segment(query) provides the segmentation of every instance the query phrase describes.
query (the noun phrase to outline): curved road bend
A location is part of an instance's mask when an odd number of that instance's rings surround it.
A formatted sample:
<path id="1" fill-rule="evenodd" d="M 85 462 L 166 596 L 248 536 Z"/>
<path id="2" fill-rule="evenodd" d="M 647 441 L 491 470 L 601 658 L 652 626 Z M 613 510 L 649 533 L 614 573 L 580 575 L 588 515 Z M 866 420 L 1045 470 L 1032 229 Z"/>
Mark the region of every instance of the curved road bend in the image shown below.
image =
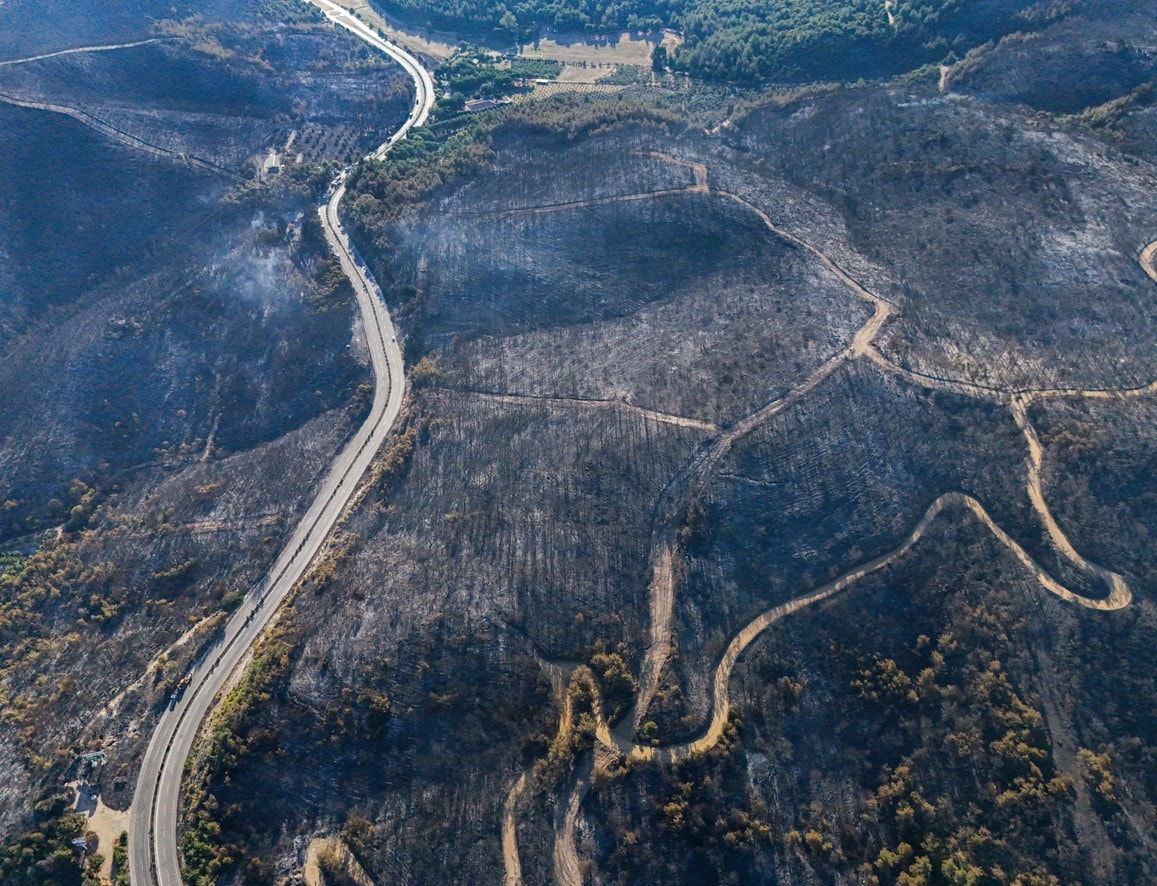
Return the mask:
<path id="1" fill-rule="evenodd" d="M 270 571 L 229 620 L 222 640 L 194 670 L 181 702 L 161 714 L 141 765 L 129 822 L 129 860 L 132 886 L 179 886 L 183 882 L 177 840 L 177 826 L 181 777 L 199 727 L 214 707 L 216 696 L 252 647 L 295 583 L 302 577 L 354 492 L 356 485 L 395 422 L 402 406 L 405 379 L 403 361 L 389 314 L 367 269 L 357 259 L 339 220 L 339 207 L 346 190 L 344 172 L 321 215 L 326 237 L 354 288 L 372 361 L 376 389 L 369 416 L 336 458 L 311 504 Z M 389 43 L 330 0 L 310 0 L 333 21 L 397 60 L 416 83 L 416 103 L 402 127 L 371 156 L 381 157 L 413 127 L 424 124 L 435 98 L 430 74 L 411 55 Z"/>

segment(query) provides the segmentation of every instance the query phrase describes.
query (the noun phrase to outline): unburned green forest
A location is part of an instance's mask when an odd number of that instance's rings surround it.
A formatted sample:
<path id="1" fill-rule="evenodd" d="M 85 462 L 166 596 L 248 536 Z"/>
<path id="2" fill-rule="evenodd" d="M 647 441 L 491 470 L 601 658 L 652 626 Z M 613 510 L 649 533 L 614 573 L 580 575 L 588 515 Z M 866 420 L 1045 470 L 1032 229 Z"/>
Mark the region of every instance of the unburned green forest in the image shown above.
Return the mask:
<path id="1" fill-rule="evenodd" d="M 479 0 L 451 3 L 440 0 L 381 0 L 381 8 L 407 22 L 478 34 L 499 43 L 526 40 L 541 32 L 617 37 L 622 31 L 647 32 L 668 28 L 676 30 L 684 41 L 655 61 L 702 78 L 750 84 L 772 81 L 802 82 L 886 76 L 945 59 L 1010 33 L 1029 30 L 1043 22 L 1063 17 L 1073 10 L 1073 4 L 1045 4 L 1024 0 L 1015 2 L 935 0 L 820 0 L 756 2 L 749 0 L 639 0 L 572 3 L 532 0 L 511 4 Z"/>

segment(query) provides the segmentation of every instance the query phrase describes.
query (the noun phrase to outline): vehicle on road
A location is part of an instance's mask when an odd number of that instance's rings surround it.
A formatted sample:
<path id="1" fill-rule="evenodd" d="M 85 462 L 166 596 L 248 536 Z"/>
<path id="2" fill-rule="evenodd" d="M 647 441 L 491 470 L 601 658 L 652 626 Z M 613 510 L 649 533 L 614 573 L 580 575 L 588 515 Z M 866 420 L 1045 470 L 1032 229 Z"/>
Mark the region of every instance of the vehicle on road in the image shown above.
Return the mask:
<path id="1" fill-rule="evenodd" d="M 170 696 L 169 703 L 170 710 L 174 709 L 183 697 L 185 692 L 191 681 L 192 675 L 187 673 L 176 685 Z"/>
<path id="2" fill-rule="evenodd" d="M 181 779 L 198 731 L 230 675 L 239 667 L 282 601 L 306 571 L 352 496 L 353 491 L 400 415 L 405 391 L 404 365 L 389 314 L 367 269 L 357 261 L 340 221 L 338 209 L 345 192 L 349 166 L 332 185 L 320 214 L 326 238 L 354 287 L 374 374 L 376 391 L 369 416 L 339 454 L 316 490 L 315 496 L 270 571 L 265 589 L 248 616 L 237 612 L 227 624 L 213 668 L 186 675 L 179 690 L 186 702 L 178 707 L 181 695 L 174 691 L 169 710 L 159 717 L 139 771 L 129 826 L 129 869 L 132 886 L 178 886 L 182 882 L 180 852 L 177 839 Z M 379 157 L 414 126 L 423 124 L 433 105 L 433 84 L 430 74 L 411 55 L 385 41 L 331 0 L 311 0 L 334 21 L 399 62 L 413 79 L 420 101 L 420 111 L 409 116 L 392 139 L 368 156 Z M 254 615 L 270 599 L 271 603 L 259 617 Z"/>

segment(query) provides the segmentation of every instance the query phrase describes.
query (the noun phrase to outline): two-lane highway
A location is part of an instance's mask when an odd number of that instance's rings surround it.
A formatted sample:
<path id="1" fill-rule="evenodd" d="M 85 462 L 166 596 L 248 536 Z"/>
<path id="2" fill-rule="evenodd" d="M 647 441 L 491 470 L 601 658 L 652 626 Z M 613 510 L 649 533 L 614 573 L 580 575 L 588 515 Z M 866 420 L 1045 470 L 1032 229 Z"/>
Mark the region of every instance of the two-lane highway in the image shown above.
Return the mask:
<path id="1" fill-rule="evenodd" d="M 142 763 L 131 811 L 129 829 L 130 874 L 133 886 L 179 886 L 182 882 L 177 830 L 181 778 L 199 728 L 214 707 L 218 695 L 296 583 L 304 574 L 349 501 L 358 482 L 397 419 L 403 401 L 405 381 L 402 356 L 389 315 L 378 288 L 364 265 L 357 259 L 340 222 L 340 204 L 345 192 L 345 174 L 320 212 L 327 239 L 354 288 L 370 352 L 376 389 L 369 416 L 335 460 L 307 511 L 264 581 L 250 593 L 228 622 L 222 640 L 194 670 L 181 700 L 161 714 Z M 406 51 L 389 43 L 351 14 L 330 0 L 311 0 L 332 21 L 395 59 L 415 81 L 416 102 L 402 127 L 371 156 L 381 157 L 412 128 L 424 124 L 435 98 L 431 75 Z"/>
<path id="2" fill-rule="evenodd" d="M 308 0 L 314 5 L 322 9 L 330 20 L 391 57 L 400 64 L 414 82 L 416 93 L 415 105 L 406 121 L 397 132 L 371 155 L 379 158 L 389 151 L 391 146 L 406 135 L 412 127 L 424 124 L 434 103 L 435 93 L 432 76 L 417 59 L 402 48 L 386 40 L 375 30 L 347 10 L 330 0 Z"/>

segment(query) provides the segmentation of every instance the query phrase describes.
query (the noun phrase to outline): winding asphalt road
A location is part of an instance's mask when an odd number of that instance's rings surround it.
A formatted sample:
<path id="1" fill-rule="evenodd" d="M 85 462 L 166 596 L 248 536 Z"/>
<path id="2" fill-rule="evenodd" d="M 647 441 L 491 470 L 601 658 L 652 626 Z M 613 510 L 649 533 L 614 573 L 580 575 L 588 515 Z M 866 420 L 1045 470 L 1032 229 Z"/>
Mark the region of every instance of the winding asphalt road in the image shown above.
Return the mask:
<path id="1" fill-rule="evenodd" d="M 296 582 L 303 576 L 354 492 L 357 484 L 395 422 L 402 406 L 405 384 L 403 360 L 391 320 L 372 276 L 356 255 L 342 227 L 338 211 L 346 190 L 344 172 L 320 212 L 327 239 L 354 288 L 372 361 L 376 389 L 369 416 L 335 460 L 306 513 L 265 579 L 251 591 L 227 624 L 222 639 L 194 669 L 182 700 L 161 714 L 143 760 L 128 824 L 131 886 L 179 886 L 183 883 L 177 837 L 177 827 L 181 778 L 199 728 L 216 704 L 216 697 L 241 664 Z M 389 43 L 345 10 L 327 0 L 309 0 L 331 20 L 396 60 L 415 81 L 416 102 L 402 127 L 371 156 L 381 157 L 412 128 L 425 123 L 435 97 L 431 75 L 406 51 Z"/>

